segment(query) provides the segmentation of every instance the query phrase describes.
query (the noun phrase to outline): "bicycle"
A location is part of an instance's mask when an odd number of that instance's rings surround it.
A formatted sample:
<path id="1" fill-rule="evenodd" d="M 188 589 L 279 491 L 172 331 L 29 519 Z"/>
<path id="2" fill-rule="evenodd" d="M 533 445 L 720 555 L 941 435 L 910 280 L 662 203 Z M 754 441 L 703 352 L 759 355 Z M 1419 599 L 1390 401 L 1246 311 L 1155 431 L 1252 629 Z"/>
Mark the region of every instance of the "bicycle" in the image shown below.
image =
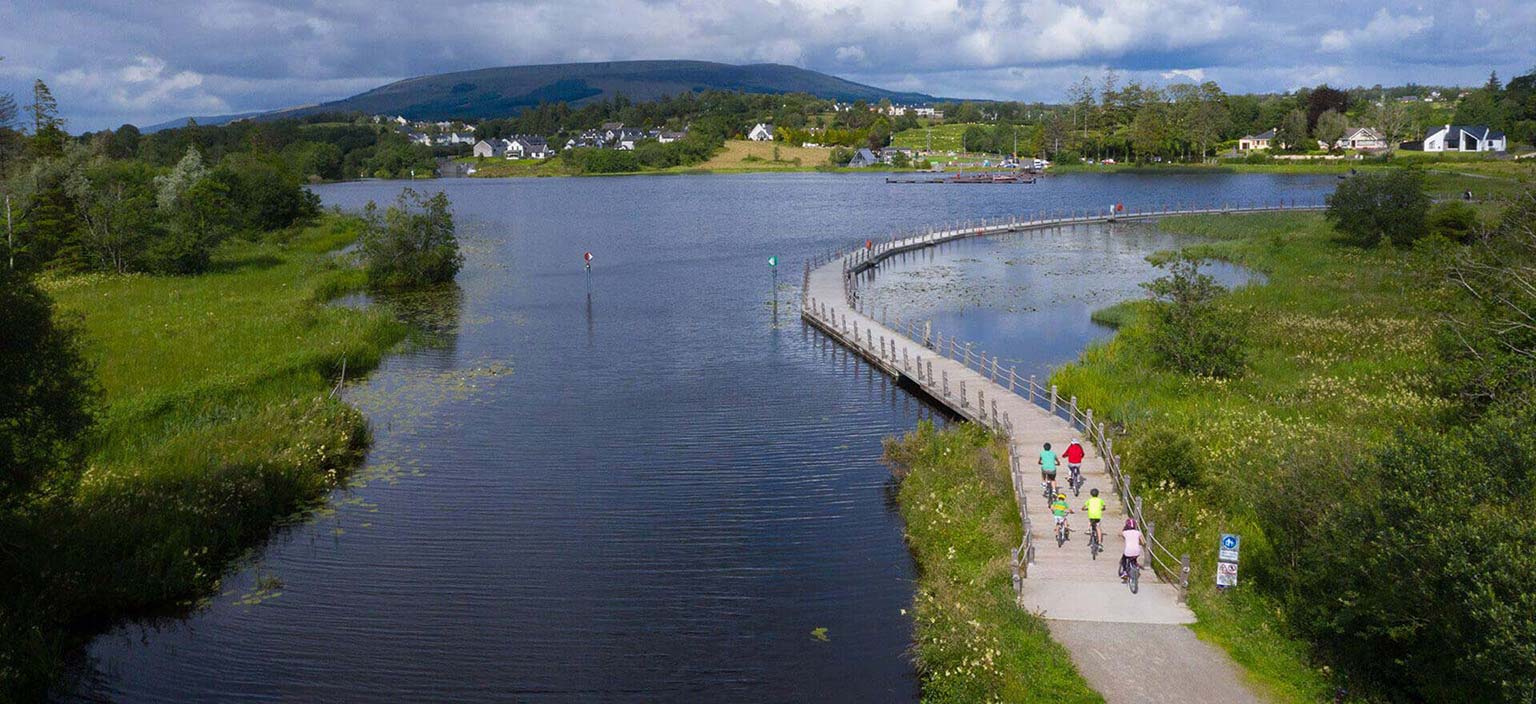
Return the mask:
<path id="1" fill-rule="evenodd" d="M 1055 530 L 1057 543 L 1059 548 L 1069 539 L 1070 527 L 1065 521 L 1057 524 Z"/>
<path id="2" fill-rule="evenodd" d="M 1097 556 L 1102 550 L 1099 533 L 1091 527 L 1090 529 L 1089 548 L 1092 559 L 1096 560 Z"/>
<path id="3" fill-rule="evenodd" d="M 1069 485 L 1072 489 L 1074 497 L 1080 496 L 1080 491 L 1086 480 L 1083 476 L 1079 465 L 1072 465 L 1068 467 L 1070 471 L 1069 480 Z"/>
<path id="4" fill-rule="evenodd" d="M 1132 560 L 1129 565 L 1128 570 L 1128 584 L 1132 594 L 1137 594 L 1139 589 L 1139 577 L 1140 569 L 1138 560 Z"/>
<path id="5" fill-rule="evenodd" d="M 1043 496 L 1047 502 L 1053 501 L 1057 492 L 1054 479 L 1050 481 L 1041 483 Z"/>

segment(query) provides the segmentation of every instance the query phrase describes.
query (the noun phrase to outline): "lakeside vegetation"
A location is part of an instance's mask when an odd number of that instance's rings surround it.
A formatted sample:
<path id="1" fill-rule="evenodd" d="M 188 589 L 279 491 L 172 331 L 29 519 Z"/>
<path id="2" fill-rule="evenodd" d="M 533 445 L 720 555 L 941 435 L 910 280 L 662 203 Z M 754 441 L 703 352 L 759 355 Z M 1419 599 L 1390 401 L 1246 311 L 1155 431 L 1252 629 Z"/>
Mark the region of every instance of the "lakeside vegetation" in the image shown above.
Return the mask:
<path id="1" fill-rule="evenodd" d="M 1316 701 L 1337 684 L 1370 700 L 1521 701 L 1533 676 L 1528 615 L 1534 590 L 1513 575 L 1530 574 L 1527 544 L 1536 526 L 1520 509 L 1530 500 L 1533 432 L 1529 329 L 1504 323 L 1529 308 L 1530 292 L 1508 288 L 1536 262 L 1536 207 L 1529 194 L 1505 202 L 1507 212 L 1483 218 L 1465 245 L 1431 234 L 1427 223 L 1410 246 L 1350 246 L 1322 214 L 1269 214 L 1165 218 L 1162 228 L 1212 239 L 1187 253 L 1237 262 L 1266 274 L 1267 283 L 1238 289 L 1214 300 L 1220 311 L 1243 322 L 1244 369 L 1221 377 L 1188 375 L 1157 361 L 1155 304 L 1121 305 L 1105 316 L 1120 323 L 1119 334 L 1056 372 L 1051 380 L 1122 428 L 1126 467 L 1171 548 L 1194 556 L 1190 603 L 1201 619 L 1196 631 L 1227 649 L 1257 679 L 1285 700 Z M 1219 594 L 1213 585 L 1212 548 L 1220 531 L 1244 535 L 1243 584 L 1234 594 Z M 1423 604 L 1461 604 L 1443 613 L 1425 612 Z"/>
<path id="2" fill-rule="evenodd" d="M 942 430 L 923 420 L 915 431 L 900 439 L 886 439 L 884 457 L 900 485 L 897 500 L 905 526 L 907 542 L 918 564 L 918 581 L 913 604 L 914 656 L 922 683 L 922 701 L 935 703 L 1008 702 L 1102 702 L 1102 698 L 1081 678 L 1064 647 L 1052 640 L 1044 621 L 1016 606 L 1009 551 L 1021 541 L 1022 530 L 1009 476 L 1006 442 L 976 424 L 958 424 Z"/>
<path id="3" fill-rule="evenodd" d="M 364 417 L 329 394 L 345 366 L 348 377 L 368 371 L 406 332 L 389 314 L 325 305 L 326 300 L 364 285 L 363 271 L 330 253 L 357 240 L 363 226 L 357 219 L 329 216 L 313 226 L 293 229 L 258 242 L 232 241 L 215 252 L 209 273 L 197 277 L 93 274 L 50 275 L 40 282 L 64 320 L 79 320 L 79 344 L 100 393 L 95 428 L 80 439 L 84 463 L 62 467 L 0 517 L 4 524 L 0 596 L 0 691 L 18 697 L 33 697 L 54 683 L 63 657 L 95 631 L 126 615 L 184 610 L 215 589 L 227 563 L 266 537 L 275 523 L 321 500 L 358 463 L 368 442 Z"/>

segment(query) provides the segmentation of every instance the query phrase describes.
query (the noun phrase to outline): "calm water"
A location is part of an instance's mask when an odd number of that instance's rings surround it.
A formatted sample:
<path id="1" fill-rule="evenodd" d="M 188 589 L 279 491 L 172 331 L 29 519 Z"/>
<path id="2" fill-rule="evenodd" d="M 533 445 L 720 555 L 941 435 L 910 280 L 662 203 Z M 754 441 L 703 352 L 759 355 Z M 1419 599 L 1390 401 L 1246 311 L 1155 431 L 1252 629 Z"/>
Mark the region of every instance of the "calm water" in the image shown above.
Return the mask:
<path id="1" fill-rule="evenodd" d="M 1028 186 L 895 186 L 878 176 L 801 174 L 438 182 L 454 202 L 467 257 L 459 295 L 410 308 L 437 331 L 431 343 L 394 356 L 349 395 L 376 424 L 376 444 L 358 481 L 315 520 L 277 536 L 204 610 L 174 625 L 128 625 L 95 641 L 80 699 L 120 701 L 913 701 L 917 690 L 907 652 L 913 571 L 879 457 L 881 439 L 934 412 L 800 324 L 791 312 L 804 256 L 875 233 L 958 219 L 1097 204 L 1312 196 L 1333 185 L 1329 179 L 1262 175 L 1179 177 L 1065 176 Z M 1173 241 L 1145 227 L 1088 228 L 959 245 L 897 265 L 877 277 L 872 293 L 907 315 L 923 315 L 1036 371 L 1061 363 L 1107 331 L 1087 321 L 1088 310 L 1136 294 L 1150 271 L 1141 258 Z M 392 199 L 400 183 L 355 183 L 317 188 L 326 203 L 348 208 Z M 777 324 L 768 256 L 782 257 Z M 582 272 L 581 253 L 596 254 L 590 279 Z"/>

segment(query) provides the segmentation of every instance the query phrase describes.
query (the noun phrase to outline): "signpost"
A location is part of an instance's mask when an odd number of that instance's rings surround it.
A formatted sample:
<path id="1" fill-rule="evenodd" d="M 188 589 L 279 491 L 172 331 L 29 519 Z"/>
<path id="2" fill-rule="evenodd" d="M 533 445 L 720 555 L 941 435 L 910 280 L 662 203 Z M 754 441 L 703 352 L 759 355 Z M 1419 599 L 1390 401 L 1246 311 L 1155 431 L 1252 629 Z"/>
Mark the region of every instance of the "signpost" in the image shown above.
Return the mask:
<path id="1" fill-rule="evenodd" d="M 1236 586 L 1238 581 L 1238 566 L 1240 546 L 1240 535 L 1223 533 L 1220 539 L 1218 547 L 1218 557 L 1216 573 L 1216 584 L 1219 589 L 1224 589 Z"/>

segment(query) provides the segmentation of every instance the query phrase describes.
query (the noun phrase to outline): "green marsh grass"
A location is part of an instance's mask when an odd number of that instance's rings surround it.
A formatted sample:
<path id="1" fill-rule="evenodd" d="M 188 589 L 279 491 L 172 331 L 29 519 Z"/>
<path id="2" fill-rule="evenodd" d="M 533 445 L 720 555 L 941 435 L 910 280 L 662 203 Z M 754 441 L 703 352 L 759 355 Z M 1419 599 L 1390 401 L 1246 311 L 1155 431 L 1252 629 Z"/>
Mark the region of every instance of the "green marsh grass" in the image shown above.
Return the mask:
<path id="1" fill-rule="evenodd" d="M 23 515 L 11 517 L 9 529 L 25 535 L 20 561 L 37 569 L 7 579 L 0 614 L 0 694 L 27 698 L 51 685 L 67 652 L 121 617 L 182 612 L 213 592 L 230 562 L 267 537 L 275 525 L 316 505 L 360 462 L 369 437 L 364 416 L 330 394 L 345 364 L 348 379 L 372 368 L 407 332 L 388 312 L 326 305 L 330 298 L 359 288 L 364 279 L 348 259 L 331 253 L 355 241 L 361 229 L 355 219 L 329 215 L 314 226 L 270 235 L 263 243 L 229 242 L 217 252 L 211 273 L 187 277 L 84 275 L 45 281 L 61 315 L 78 318 L 103 392 L 103 404 L 87 464 L 75 486 Z"/>
<path id="2" fill-rule="evenodd" d="M 918 583 L 913 607 L 914 655 L 922 682 L 922 701 L 935 703 L 1006 702 L 1102 702 L 1081 677 L 1064 648 L 1050 638 L 1045 622 L 1015 605 L 1009 552 L 1020 543 L 1022 530 L 1008 474 L 1005 443 L 979 426 L 964 423 L 940 430 L 924 420 L 912 434 L 886 440 L 885 458 L 900 483 L 898 501 L 906 529 L 907 542 L 918 564 Z"/>

